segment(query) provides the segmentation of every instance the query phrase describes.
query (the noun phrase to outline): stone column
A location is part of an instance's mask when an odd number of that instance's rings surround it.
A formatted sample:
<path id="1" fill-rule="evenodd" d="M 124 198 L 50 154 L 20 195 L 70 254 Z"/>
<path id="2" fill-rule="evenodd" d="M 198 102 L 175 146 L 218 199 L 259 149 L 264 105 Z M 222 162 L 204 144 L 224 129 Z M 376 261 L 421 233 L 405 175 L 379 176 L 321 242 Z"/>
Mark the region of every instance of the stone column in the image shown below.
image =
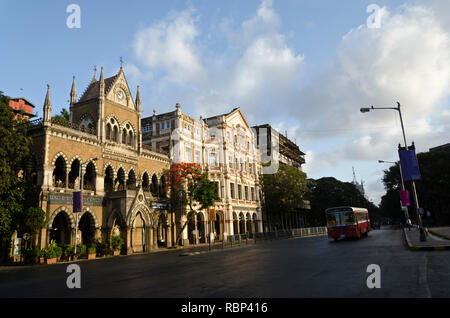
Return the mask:
<path id="1" fill-rule="evenodd" d="M 167 247 L 171 247 L 173 245 L 172 236 L 172 214 L 170 213 L 168 213 L 167 218 L 167 224 L 168 222 L 166 236 L 167 236 L 166 240 L 167 244 Z"/>

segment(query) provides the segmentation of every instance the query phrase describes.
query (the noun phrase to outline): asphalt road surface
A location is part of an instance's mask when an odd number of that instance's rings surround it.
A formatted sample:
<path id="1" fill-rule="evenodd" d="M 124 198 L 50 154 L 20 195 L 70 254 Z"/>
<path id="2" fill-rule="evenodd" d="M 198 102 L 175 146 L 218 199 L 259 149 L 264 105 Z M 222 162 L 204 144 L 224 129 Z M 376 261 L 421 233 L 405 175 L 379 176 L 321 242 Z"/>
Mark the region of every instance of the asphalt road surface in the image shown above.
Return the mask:
<path id="1" fill-rule="evenodd" d="M 180 256 L 182 251 L 174 251 L 80 262 L 81 274 L 81 289 L 69 289 L 66 284 L 67 276 L 66 269 L 68 264 L 63 264 L 22 267 L 0 268 L 0 297 L 183 297 L 198 297 L 202 298 L 217 297 L 277 298 L 342 297 L 450 297 L 450 251 L 419 252 L 406 250 L 401 230 L 371 230 L 369 237 L 357 240 L 330 241 L 326 236 L 275 241 L 189 256 Z M 380 288 L 368 289 L 366 281 L 369 275 L 366 268 L 371 264 L 380 265 Z"/>

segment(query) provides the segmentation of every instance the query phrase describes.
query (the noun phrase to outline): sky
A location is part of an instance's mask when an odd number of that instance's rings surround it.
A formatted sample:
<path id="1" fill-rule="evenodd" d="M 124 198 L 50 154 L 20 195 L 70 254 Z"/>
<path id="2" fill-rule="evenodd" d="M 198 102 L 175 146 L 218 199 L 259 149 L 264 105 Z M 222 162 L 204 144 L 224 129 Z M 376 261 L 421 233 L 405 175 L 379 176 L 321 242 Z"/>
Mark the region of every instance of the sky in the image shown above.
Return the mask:
<path id="1" fill-rule="evenodd" d="M 94 68 L 104 67 L 105 77 L 113 76 L 119 70 L 121 56 L 127 80 L 134 96 L 139 84 L 144 117 L 173 110 L 179 102 L 183 111 L 195 117 L 218 115 L 239 106 L 251 126 L 268 123 L 297 143 L 302 151 L 306 153 L 304 169 L 309 178 L 334 177 L 342 181 L 352 181 L 354 166 L 358 181 L 363 180 L 367 197 L 377 205 L 385 191 L 382 182 L 383 170 L 389 168 L 389 164 L 380 164 L 377 160 L 398 161 L 397 145 L 403 141 L 398 113 L 393 110 L 376 110 L 363 114 L 358 110 L 362 107 L 395 107 L 400 101 L 408 144 L 414 141 L 418 153 L 450 141 L 450 1 L 443 0 L 377 1 L 236 0 L 110 1 L 1 1 L 0 12 L 6 12 L 0 22 L 0 34 L 3 44 L 0 53 L 0 91 L 11 97 L 23 96 L 36 105 L 35 111 L 41 116 L 47 85 L 50 85 L 53 115 L 68 107 L 72 79 L 75 75 L 79 99 L 94 75 Z M 80 11 L 71 9 L 74 3 Z"/>

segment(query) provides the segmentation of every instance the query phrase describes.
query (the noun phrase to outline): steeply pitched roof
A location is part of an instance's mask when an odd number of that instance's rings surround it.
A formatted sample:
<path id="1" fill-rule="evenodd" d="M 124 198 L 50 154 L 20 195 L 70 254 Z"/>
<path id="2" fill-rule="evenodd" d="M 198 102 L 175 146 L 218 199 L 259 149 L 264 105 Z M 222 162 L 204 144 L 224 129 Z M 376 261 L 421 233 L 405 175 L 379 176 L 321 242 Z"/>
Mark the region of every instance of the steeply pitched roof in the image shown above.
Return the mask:
<path id="1" fill-rule="evenodd" d="M 82 102 L 93 99 L 99 97 L 100 85 L 100 81 L 92 81 L 81 97 L 78 102 Z M 105 95 L 108 93 L 118 75 L 119 74 L 117 74 L 113 76 L 105 79 Z"/>

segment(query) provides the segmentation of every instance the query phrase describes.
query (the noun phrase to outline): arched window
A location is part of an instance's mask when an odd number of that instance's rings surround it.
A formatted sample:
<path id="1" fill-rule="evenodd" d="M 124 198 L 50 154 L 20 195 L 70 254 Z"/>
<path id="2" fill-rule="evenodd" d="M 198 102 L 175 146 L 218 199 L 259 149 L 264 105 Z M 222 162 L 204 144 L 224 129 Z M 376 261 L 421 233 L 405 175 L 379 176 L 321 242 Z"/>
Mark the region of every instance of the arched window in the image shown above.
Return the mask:
<path id="1" fill-rule="evenodd" d="M 95 190 L 96 180 L 96 173 L 94 164 L 92 162 L 89 162 L 86 168 L 86 171 L 84 175 L 83 181 L 83 189 L 88 190 Z"/>
<path id="2" fill-rule="evenodd" d="M 117 126 L 114 126 L 113 133 L 113 141 L 118 142 L 119 135 L 119 131 Z"/>
<path id="3" fill-rule="evenodd" d="M 133 145 L 133 134 L 131 130 L 128 135 L 127 142 L 128 145 L 131 146 Z"/>
<path id="4" fill-rule="evenodd" d="M 130 190 L 135 190 L 136 188 L 136 178 L 135 174 L 133 170 L 130 170 L 128 176 L 127 185 L 127 189 Z"/>
<path id="5" fill-rule="evenodd" d="M 111 139 L 111 125 L 108 123 L 106 126 L 106 139 L 109 140 Z"/>
<path id="6" fill-rule="evenodd" d="M 145 172 L 142 179 L 142 186 L 144 191 L 150 191 L 150 185 L 149 176 L 147 172 Z"/>
<path id="7" fill-rule="evenodd" d="M 66 179 L 66 164 L 65 160 L 63 156 L 59 156 L 56 160 L 55 163 L 55 167 L 53 171 L 53 186 L 58 187 L 65 187 Z"/>
<path id="8" fill-rule="evenodd" d="M 110 192 L 114 190 L 113 184 L 114 186 L 114 179 L 113 181 L 114 175 L 114 174 L 113 170 L 111 166 L 108 166 L 105 171 L 104 184 L 104 188 L 106 192 Z"/>
<path id="9" fill-rule="evenodd" d="M 158 179 L 155 173 L 154 175 L 153 173 L 151 186 L 150 190 L 153 196 L 157 196 L 159 195 L 158 190 Z"/>
<path id="10" fill-rule="evenodd" d="M 123 169 L 121 168 L 120 167 L 117 173 L 117 177 L 115 181 L 115 186 L 118 191 L 125 190 L 125 174 Z"/>
<path id="11" fill-rule="evenodd" d="M 123 129 L 122 134 L 122 144 L 126 144 L 127 138 L 127 133 L 125 129 Z"/>
<path id="12" fill-rule="evenodd" d="M 79 183 L 80 165 L 80 161 L 77 159 L 76 159 L 72 162 L 71 167 L 71 169 L 69 173 L 69 188 L 79 190 Z"/>

